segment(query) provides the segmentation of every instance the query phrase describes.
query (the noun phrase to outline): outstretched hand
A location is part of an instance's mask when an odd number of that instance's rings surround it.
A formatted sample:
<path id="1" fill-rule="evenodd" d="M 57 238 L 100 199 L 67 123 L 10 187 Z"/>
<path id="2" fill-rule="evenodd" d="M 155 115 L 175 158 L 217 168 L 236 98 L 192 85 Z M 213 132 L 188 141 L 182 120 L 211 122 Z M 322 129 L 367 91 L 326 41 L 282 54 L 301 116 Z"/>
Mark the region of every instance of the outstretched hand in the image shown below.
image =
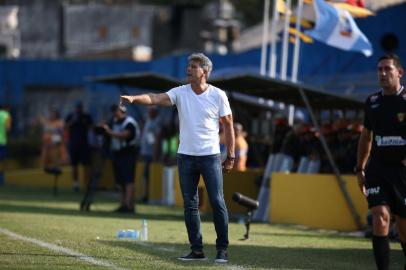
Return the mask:
<path id="1" fill-rule="evenodd" d="M 125 104 L 126 103 L 130 103 L 130 105 L 133 101 L 133 97 L 131 96 L 126 95 L 122 95 L 121 97 L 120 95 L 120 103 L 119 101 L 120 106 Z"/>

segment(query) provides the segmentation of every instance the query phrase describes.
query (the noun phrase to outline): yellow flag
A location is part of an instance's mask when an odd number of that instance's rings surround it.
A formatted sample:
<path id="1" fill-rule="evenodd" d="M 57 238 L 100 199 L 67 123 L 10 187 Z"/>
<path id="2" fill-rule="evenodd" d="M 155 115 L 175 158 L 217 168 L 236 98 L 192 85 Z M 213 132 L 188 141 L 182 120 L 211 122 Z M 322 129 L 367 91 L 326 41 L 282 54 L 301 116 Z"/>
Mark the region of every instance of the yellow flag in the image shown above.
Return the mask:
<path id="1" fill-rule="evenodd" d="M 301 21 L 300 25 L 303 27 L 308 29 L 313 27 L 314 25 L 315 24 L 310 21 L 305 19 L 301 19 Z M 298 17 L 294 16 L 291 16 L 290 18 L 290 22 L 291 24 L 295 24 L 296 22 L 296 18 Z"/>
<path id="2" fill-rule="evenodd" d="M 313 39 L 309 36 L 299 31 L 296 31 L 296 29 L 290 27 L 288 31 L 290 35 L 296 35 L 297 32 L 299 36 L 299 37 L 303 42 L 308 43 L 313 43 Z M 290 39 L 290 40 L 293 44 L 295 42 L 294 37 L 291 36 Z"/>

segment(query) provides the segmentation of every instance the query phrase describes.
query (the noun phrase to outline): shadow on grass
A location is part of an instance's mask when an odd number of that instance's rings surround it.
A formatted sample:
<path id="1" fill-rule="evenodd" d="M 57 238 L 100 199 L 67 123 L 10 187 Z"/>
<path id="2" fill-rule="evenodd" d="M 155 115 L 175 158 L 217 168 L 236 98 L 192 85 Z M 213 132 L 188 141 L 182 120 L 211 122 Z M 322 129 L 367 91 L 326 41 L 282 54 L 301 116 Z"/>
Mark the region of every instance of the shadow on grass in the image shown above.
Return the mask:
<path id="1" fill-rule="evenodd" d="M 51 202 L 55 201 L 64 202 L 74 202 L 79 200 L 84 194 L 65 190 L 59 190 L 59 194 L 55 196 L 52 189 L 46 188 L 27 188 L 4 186 L 0 186 L 0 190 L 1 198 L 4 199 L 23 201 L 32 201 Z"/>
<path id="2" fill-rule="evenodd" d="M 300 247 L 280 247 L 247 245 L 241 244 L 235 245 L 230 246 L 228 251 L 230 261 L 228 265 L 233 267 L 276 269 L 341 269 L 345 270 L 356 269 L 376 269 L 372 255 L 372 250 L 366 249 L 339 249 Z M 114 241 L 101 241 L 106 245 L 125 248 L 135 251 L 155 256 L 160 260 L 180 266 L 191 265 L 198 265 L 210 268 L 219 266 L 213 263 L 215 255 L 215 245 L 205 245 L 205 253 L 209 260 L 200 262 L 183 262 L 178 260 L 177 257 L 188 252 L 188 247 L 182 244 L 154 243 L 139 243 L 134 245 L 134 242 Z M 403 254 L 398 250 L 392 250 L 391 255 L 391 269 L 403 269 Z"/>
<path id="3" fill-rule="evenodd" d="M 271 237 L 284 237 L 288 236 L 291 237 L 312 238 L 318 239 L 322 238 L 326 239 L 327 238 L 335 239 L 338 237 L 341 239 L 349 239 L 353 241 L 358 241 L 362 242 L 365 238 L 360 237 L 358 238 L 353 237 L 355 236 L 343 235 L 339 235 L 339 237 L 337 233 L 325 234 L 327 233 L 321 234 L 317 234 L 313 229 L 312 233 L 290 233 L 272 232 L 266 233 L 268 232 L 250 232 L 250 235 L 264 236 Z"/>
<path id="4" fill-rule="evenodd" d="M 61 191 L 58 196 L 53 196 L 51 189 L 41 188 L 35 188 L 25 189 L 17 187 L 2 186 L 0 189 L 0 208 L 3 212 L 20 213 L 41 214 L 98 217 L 126 218 L 130 219 L 139 218 L 154 220 L 183 220 L 183 210 L 178 208 L 174 208 L 150 205 L 136 204 L 137 215 L 114 213 L 113 209 L 109 210 L 99 208 L 107 208 L 102 204 L 109 204 L 118 206 L 118 199 L 102 192 L 96 192 L 93 203 L 89 212 L 81 212 L 79 209 L 79 202 L 83 199 L 83 194 L 66 191 Z M 77 205 L 77 208 L 72 208 L 72 205 Z M 36 205 L 36 203 L 41 203 L 41 205 Z M 71 205 L 66 207 L 66 203 Z"/>
<path id="5" fill-rule="evenodd" d="M 179 210 L 175 211 L 175 213 L 173 209 L 166 209 L 154 211 L 156 207 L 144 205 L 137 207 L 138 211 L 136 215 L 128 214 L 124 214 L 116 213 L 112 211 L 103 211 L 99 210 L 87 212 L 79 211 L 79 203 L 77 203 L 78 207 L 77 210 L 69 208 L 57 207 L 35 206 L 21 205 L 17 205 L 2 203 L 0 203 L 0 208 L 2 212 L 19 213 L 41 214 L 58 215 L 69 215 L 73 216 L 94 217 L 107 218 L 105 217 L 120 218 L 127 218 L 129 219 L 140 218 L 152 220 L 183 220 L 183 211 Z"/>

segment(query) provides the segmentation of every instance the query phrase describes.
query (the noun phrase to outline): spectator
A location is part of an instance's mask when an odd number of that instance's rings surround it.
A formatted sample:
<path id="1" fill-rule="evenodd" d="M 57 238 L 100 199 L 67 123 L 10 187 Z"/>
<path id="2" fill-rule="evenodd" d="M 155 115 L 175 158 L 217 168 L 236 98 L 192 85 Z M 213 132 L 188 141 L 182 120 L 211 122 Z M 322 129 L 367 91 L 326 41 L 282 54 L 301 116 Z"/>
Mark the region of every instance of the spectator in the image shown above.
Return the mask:
<path id="1" fill-rule="evenodd" d="M 302 127 L 300 135 L 301 147 L 302 152 L 301 155 L 309 158 L 309 160 L 320 160 L 321 150 L 322 150 L 320 141 L 319 140 L 316 136 L 315 130 L 313 126 L 308 124 L 304 124 Z"/>
<path id="2" fill-rule="evenodd" d="M 291 130 L 287 133 L 284 139 L 282 144 L 281 151 L 284 154 L 289 156 L 293 158 L 294 164 L 292 171 L 294 171 L 298 168 L 299 161 L 304 152 L 303 146 L 301 140 L 301 134 L 303 130 L 303 125 L 304 124 L 300 123 L 299 124 L 295 124 Z"/>
<path id="3" fill-rule="evenodd" d="M 243 129 L 243 128 L 242 124 L 238 123 L 234 123 L 235 145 L 235 159 L 234 170 L 241 171 L 245 171 L 246 169 L 247 158 L 248 150 L 249 149 L 248 144 L 245 138 L 246 137 L 246 133 Z"/>
<path id="4" fill-rule="evenodd" d="M 163 163 L 167 166 L 171 166 L 176 165 L 176 157 L 179 144 L 178 122 L 176 119 L 177 113 L 175 109 L 174 112 L 170 121 L 170 122 L 166 123 L 161 130 L 160 134 L 162 151 L 162 159 Z"/>
<path id="5" fill-rule="evenodd" d="M 273 140 L 272 153 L 276 154 L 281 152 L 283 142 L 287 134 L 291 131 L 291 127 L 288 124 L 286 117 L 282 115 L 279 115 L 275 117 L 274 122 L 274 131 Z"/>
<path id="6" fill-rule="evenodd" d="M 333 125 L 329 123 L 323 123 L 320 130 L 322 134 L 323 134 L 327 144 L 332 152 L 334 152 L 334 147 L 337 145 L 336 140 L 336 135 L 334 130 L 333 129 Z M 324 149 L 321 149 L 320 155 L 321 165 L 320 169 L 320 173 L 330 173 L 332 172 L 332 168 L 330 162 Z"/>
<path id="7" fill-rule="evenodd" d="M 100 180 L 102 176 L 104 166 L 106 159 L 110 157 L 110 144 L 111 138 L 107 134 L 105 130 L 103 125 L 98 125 L 90 129 L 88 133 L 88 140 L 91 151 L 90 154 L 90 163 L 89 170 L 90 180 L 87 185 L 86 192 L 85 190 L 84 196 L 80 204 L 80 211 L 90 211 L 91 205 L 93 202 L 95 193 Z M 114 118 L 114 114 L 118 107 L 115 103 L 111 107 L 112 117 L 107 121 L 107 125 L 111 127 L 113 126 Z"/>
<path id="8" fill-rule="evenodd" d="M 11 128 L 11 121 L 12 123 L 11 117 L 8 111 L 4 106 L 0 106 L 0 185 L 4 183 L 4 161 L 6 157 L 7 134 L 10 130 Z"/>
<path id="9" fill-rule="evenodd" d="M 356 155 L 356 151 L 351 153 L 354 155 L 350 157 L 351 151 L 350 152 L 351 142 L 351 131 L 348 126 L 349 125 L 347 125 L 340 127 L 337 131 L 337 142 L 338 144 L 333 153 L 336 163 L 341 173 L 347 174 L 348 173 L 352 173 L 353 169 L 356 164 L 352 164 L 353 157 L 357 156 Z"/>
<path id="10" fill-rule="evenodd" d="M 59 167 L 63 162 L 67 161 L 67 155 L 63 138 L 64 125 L 64 121 L 60 117 L 60 115 L 58 111 L 54 109 L 49 109 L 49 117 L 46 119 L 42 118 L 40 119 L 42 126 L 42 138 L 41 159 L 43 168 L 50 168 Z"/>
<path id="11" fill-rule="evenodd" d="M 144 203 L 148 201 L 148 193 L 150 169 L 150 162 L 157 160 L 157 155 L 158 139 L 160 132 L 160 122 L 158 118 L 158 111 L 156 107 L 152 106 L 148 110 L 148 117 L 146 121 L 142 132 L 140 144 L 140 152 L 144 165 L 143 181 L 145 189 L 143 199 Z"/>
<path id="12" fill-rule="evenodd" d="M 219 127 L 219 136 L 220 152 L 220 156 L 222 161 L 224 161 L 227 157 L 227 150 L 226 139 L 224 129 L 220 122 Z"/>
<path id="13" fill-rule="evenodd" d="M 89 130 L 92 126 L 92 120 L 91 116 L 83 111 L 83 106 L 81 102 L 77 102 L 75 106 L 75 111 L 68 115 L 65 121 L 65 127 L 68 132 L 68 147 L 73 176 L 73 191 L 79 191 L 79 178 L 78 165 L 81 164 L 84 166 L 85 176 L 88 182 L 90 178 L 90 171 L 89 167 L 90 161 L 90 148 L 88 140 L 88 134 Z"/>

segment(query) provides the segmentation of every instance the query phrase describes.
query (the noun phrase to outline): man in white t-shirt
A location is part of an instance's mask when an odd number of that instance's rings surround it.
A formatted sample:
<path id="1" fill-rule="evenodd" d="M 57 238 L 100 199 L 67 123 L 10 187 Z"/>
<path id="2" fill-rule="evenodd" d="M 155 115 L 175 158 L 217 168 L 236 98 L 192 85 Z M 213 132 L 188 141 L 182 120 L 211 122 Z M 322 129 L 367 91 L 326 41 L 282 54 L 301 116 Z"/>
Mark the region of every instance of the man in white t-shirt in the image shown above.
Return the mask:
<path id="1" fill-rule="evenodd" d="M 232 112 L 225 92 L 207 83 L 212 67 L 212 63 L 208 57 L 200 53 L 188 56 L 187 79 L 189 84 L 176 87 L 165 93 L 155 94 L 150 93 L 133 96 L 121 96 L 121 102 L 125 102 L 149 105 L 163 105 L 167 106 L 176 105 L 179 114 L 180 136 L 180 143 L 177 156 L 180 184 L 184 202 L 185 214 L 185 222 L 191 247 L 191 253 L 178 258 L 183 261 L 205 260 L 200 225 L 198 186 L 200 175 L 203 176 L 213 213 L 215 229 L 217 234 L 216 246 L 217 252 L 215 263 L 228 263 L 227 249 L 228 245 L 228 215 L 223 193 L 223 181 L 222 168 L 227 172 L 233 168 L 235 158 L 234 147 L 235 143 Z M 227 158 L 221 165 L 219 137 L 219 127 L 220 121 L 224 128 L 227 149 Z"/>

